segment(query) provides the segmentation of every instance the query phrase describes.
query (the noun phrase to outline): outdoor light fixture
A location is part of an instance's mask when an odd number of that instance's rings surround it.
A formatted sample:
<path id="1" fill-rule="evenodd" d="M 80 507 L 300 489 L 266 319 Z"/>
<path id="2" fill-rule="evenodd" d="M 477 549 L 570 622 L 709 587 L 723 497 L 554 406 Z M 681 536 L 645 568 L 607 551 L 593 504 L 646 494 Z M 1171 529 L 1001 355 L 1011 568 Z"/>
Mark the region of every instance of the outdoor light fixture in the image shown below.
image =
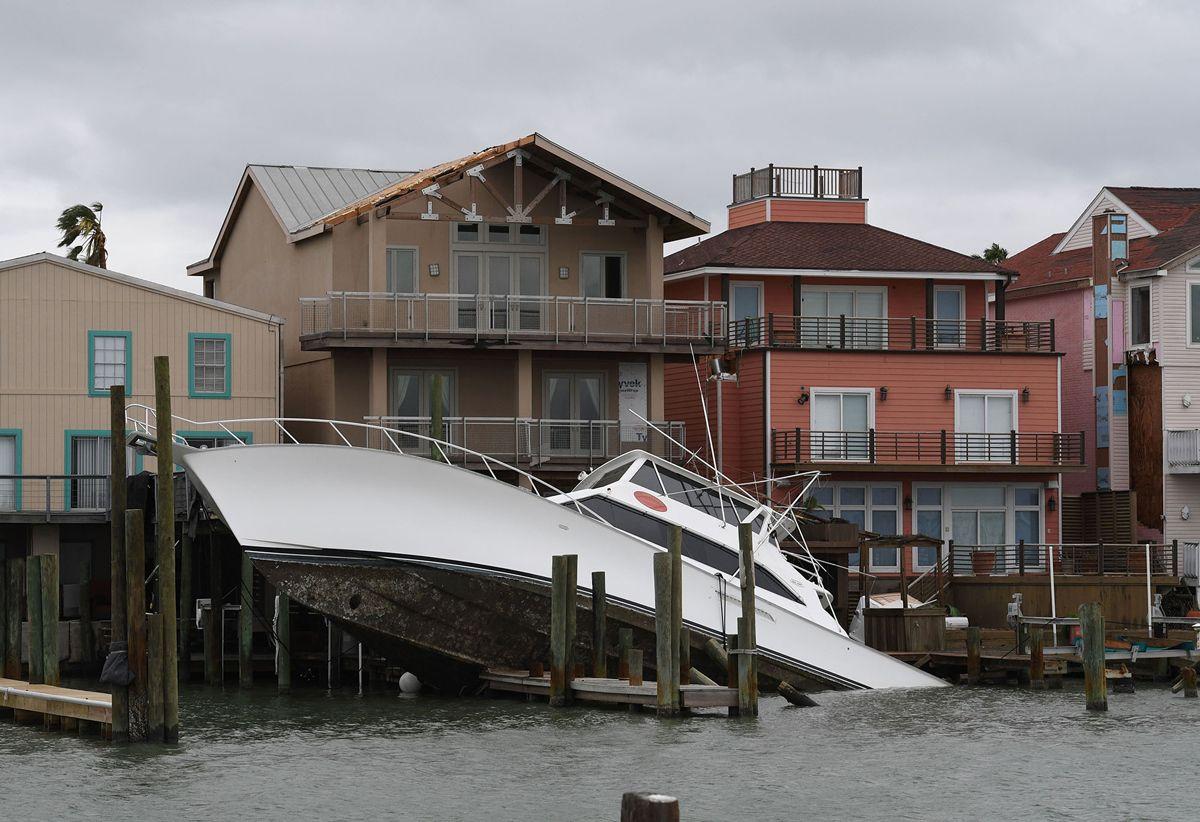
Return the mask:
<path id="1" fill-rule="evenodd" d="M 904 510 L 911 511 L 913 506 L 913 501 L 911 496 L 906 496 L 903 501 Z"/>
<path id="2" fill-rule="evenodd" d="M 950 385 L 946 385 L 944 392 L 944 398 L 948 401 L 952 399 L 953 395 L 953 391 Z"/>
<path id="3" fill-rule="evenodd" d="M 1048 512 L 1052 513 L 1056 511 L 1056 498 L 1052 496 L 1047 499 L 1046 507 Z"/>
<path id="4" fill-rule="evenodd" d="M 560 279 L 568 279 L 569 275 L 569 268 L 565 266 L 559 267 L 558 275 Z"/>
<path id="5" fill-rule="evenodd" d="M 1025 386 L 1022 390 L 1021 394 L 1021 398 L 1023 403 L 1028 403 L 1030 398 L 1030 390 L 1028 386 Z"/>
<path id="6" fill-rule="evenodd" d="M 888 386 L 881 386 L 879 390 L 880 396 L 880 401 L 886 401 L 888 396 Z"/>
<path id="7" fill-rule="evenodd" d="M 806 404 L 809 400 L 809 393 L 802 388 L 799 396 L 797 400 L 798 404 L 802 405 Z"/>
<path id="8" fill-rule="evenodd" d="M 438 263 L 430 263 L 428 267 L 429 275 L 432 278 L 437 278 L 440 274 L 440 267 Z"/>

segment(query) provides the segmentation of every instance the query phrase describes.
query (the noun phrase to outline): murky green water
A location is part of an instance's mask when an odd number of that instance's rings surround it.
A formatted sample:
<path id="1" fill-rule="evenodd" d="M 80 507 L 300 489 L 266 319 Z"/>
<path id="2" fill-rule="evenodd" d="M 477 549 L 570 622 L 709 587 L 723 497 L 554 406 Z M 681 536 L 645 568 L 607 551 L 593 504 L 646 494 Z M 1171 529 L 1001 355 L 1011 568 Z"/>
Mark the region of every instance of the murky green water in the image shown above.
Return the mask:
<path id="1" fill-rule="evenodd" d="M 177 746 L 117 746 L 0 723 L 0 819 L 27 820 L 317 820 L 613 820 L 624 790 L 651 789 L 679 796 L 684 820 L 1162 819 L 1195 817 L 1192 786 L 1200 750 L 1200 700 L 1185 700 L 1159 687 L 1111 697 L 1108 715 L 1086 715 L 1077 685 L 1064 691 L 1039 693 L 1005 689 L 823 694 L 820 708 L 796 709 L 768 697 L 759 721 L 706 716 L 673 721 L 609 710 L 550 710 L 545 704 L 485 699 L 402 698 L 299 691 L 283 699 L 266 685 L 249 695 L 188 687 L 183 698 L 184 741 Z"/>

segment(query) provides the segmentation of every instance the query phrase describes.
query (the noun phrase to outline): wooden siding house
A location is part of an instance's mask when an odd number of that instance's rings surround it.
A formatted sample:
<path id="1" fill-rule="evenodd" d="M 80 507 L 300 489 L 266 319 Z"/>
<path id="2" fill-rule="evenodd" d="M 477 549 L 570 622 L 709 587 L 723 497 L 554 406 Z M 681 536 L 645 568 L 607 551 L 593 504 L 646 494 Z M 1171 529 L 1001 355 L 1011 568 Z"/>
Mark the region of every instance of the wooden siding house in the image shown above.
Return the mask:
<path id="1" fill-rule="evenodd" d="M 81 561 L 90 560 L 98 599 L 108 588 L 108 479 L 110 460 L 110 385 L 125 385 L 129 403 L 154 404 L 153 356 L 171 357 L 173 410 L 176 415 L 201 422 L 217 419 L 273 417 L 279 413 L 281 319 L 125 275 L 42 253 L 0 262 L 0 555 L 61 554 L 65 614 L 78 606 Z M 215 447 L 226 443 L 211 431 L 177 426 L 177 431 L 198 446 Z M 243 425 L 234 433 L 248 441 L 274 441 L 274 429 L 268 424 Z M 153 461 L 130 457 L 130 471 L 153 470 Z"/>
<path id="2" fill-rule="evenodd" d="M 288 317 L 285 345 L 285 400 L 288 416 L 383 424 L 422 436 L 431 434 L 435 377 L 443 387 L 444 437 L 459 446 L 532 469 L 559 482 L 574 483 L 574 476 L 633 446 L 680 457 L 680 450 L 645 427 L 636 414 L 682 436 L 681 425 L 665 416 L 664 360 L 720 348 L 726 324 L 720 300 L 664 300 L 662 272 L 663 242 L 702 235 L 709 223 L 539 135 L 535 134 L 416 172 L 274 166 L 247 166 L 210 255 L 187 270 L 204 280 L 207 295 Z M 421 449 L 411 437 L 400 447 Z"/>

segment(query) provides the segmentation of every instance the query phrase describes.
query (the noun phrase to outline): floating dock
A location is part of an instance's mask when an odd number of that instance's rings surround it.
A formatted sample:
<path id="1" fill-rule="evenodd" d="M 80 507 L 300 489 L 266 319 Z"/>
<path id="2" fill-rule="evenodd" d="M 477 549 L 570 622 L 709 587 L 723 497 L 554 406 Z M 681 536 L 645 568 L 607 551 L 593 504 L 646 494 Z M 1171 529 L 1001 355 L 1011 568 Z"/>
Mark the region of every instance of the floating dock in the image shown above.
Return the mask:
<path id="1" fill-rule="evenodd" d="M 38 684 L 17 680 L 0 678 L 0 711 L 12 711 L 16 722 L 34 724 L 41 722 L 45 728 L 60 728 L 67 731 L 76 730 L 80 733 L 97 733 L 106 738 L 111 738 L 112 716 L 112 703 L 110 694 Z"/>
<path id="2" fill-rule="evenodd" d="M 582 702 L 634 705 L 652 708 L 657 707 L 657 682 L 646 681 L 636 685 L 622 679 L 587 677 L 578 677 L 571 680 L 569 687 L 573 699 Z M 549 675 L 532 676 L 526 671 L 487 670 L 480 677 L 490 690 L 545 697 L 549 699 L 551 691 Z M 738 689 L 716 685 L 679 685 L 681 708 L 736 708 L 738 704 Z"/>

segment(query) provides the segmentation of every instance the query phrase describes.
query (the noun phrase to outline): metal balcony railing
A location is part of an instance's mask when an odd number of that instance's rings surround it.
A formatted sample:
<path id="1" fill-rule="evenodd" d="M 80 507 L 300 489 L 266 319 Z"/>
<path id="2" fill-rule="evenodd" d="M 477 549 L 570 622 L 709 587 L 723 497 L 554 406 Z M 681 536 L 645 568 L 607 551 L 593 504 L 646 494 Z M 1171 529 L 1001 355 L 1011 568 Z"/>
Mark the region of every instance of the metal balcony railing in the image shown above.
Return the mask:
<path id="1" fill-rule="evenodd" d="M 765 168 L 752 168 L 749 172 L 733 175 L 732 203 L 736 204 L 764 197 L 776 197 L 858 199 L 862 198 L 862 168 L 844 169 L 838 168 L 777 166 L 772 164 Z"/>
<path id="2" fill-rule="evenodd" d="M 1145 576 L 1148 572 L 1153 575 L 1179 577 L 1182 569 L 1178 543 L 1157 544 L 1149 543 L 1111 544 L 1104 543 L 1084 544 L 1038 544 L 1021 542 L 1016 544 L 970 546 L 951 542 L 949 546 L 949 567 L 953 576 L 1049 575 L 1052 560 L 1054 575 L 1082 575 Z"/>
<path id="3" fill-rule="evenodd" d="M 1200 429 L 1166 430 L 1166 445 L 1168 473 L 1200 473 Z"/>
<path id="4" fill-rule="evenodd" d="M 49 521 L 52 515 L 71 512 L 80 513 L 108 512 L 109 508 L 109 479 L 107 475 L 91 474 L 57 475 L 0 475 L 0 514 L 19 514 L 29 518 L 42 517 Z"/>
<path id="5" fill-rule="evenodd" d="M 391 337 L 399 339 L 538 340 L 558 342 L 682 345 L 693 343 L 708 346 L 723 343 L 726 326 L 726 305 L 719 302 L 541 296 L 332 292 L 323 297 L 301 297 L 301 337 L 320 335 L 344 339 L 360 336 Z"/>
<path id="6" fill-rule="evenodd" d="M 798 464 L 839 462 L 877 465 L 962 464 L 1003 464 L 1029 466 L 1085 465 L 1084 433 L 1047 432 L 968 433 L 943 430 L 933 431 L 818 431 L 800 428 L 771 430 L 772 459 L 775 464 Z"/>
<path id="7" fill-rule="evenodd" d="M 647 425 L 624 425 L 614 420 L 577 420 L 506 417 L 444 417 L 441 439 L 459 448 L 446 451 L 449 460 L 470 464 L 473 451 L 500 460 L 528 466 L 560 465 L 597 465 L 630 450 L 641 449 L 673 461 L 681 461 L 687 456 L 679 443 L 685 442 L 685 427 L 683 422 L 654 422 L 659 431 Z M 431 446 L 428 440 L 434 437 L 431 417 L 369 416 L 364 422 L 415 435 L 398 444 L 406 453 L 429 454 Z M 394 449 L 397 443 L 380 436 L 368 442 L 370 446 Z"/>
<path id="8" fill-rule="evenodd" d="M 731 322 L 728 332 L 728 344 L 731 349 L 768 347 L 807 350 L 982 352 L 989 353 L 1053 353 L 1056 345 L 1054 320 L 1042 321 L 947 320 L 916 317 L 859 317 L 843 315 L 835 317 L 809 317 L 770 314 Z"/>

